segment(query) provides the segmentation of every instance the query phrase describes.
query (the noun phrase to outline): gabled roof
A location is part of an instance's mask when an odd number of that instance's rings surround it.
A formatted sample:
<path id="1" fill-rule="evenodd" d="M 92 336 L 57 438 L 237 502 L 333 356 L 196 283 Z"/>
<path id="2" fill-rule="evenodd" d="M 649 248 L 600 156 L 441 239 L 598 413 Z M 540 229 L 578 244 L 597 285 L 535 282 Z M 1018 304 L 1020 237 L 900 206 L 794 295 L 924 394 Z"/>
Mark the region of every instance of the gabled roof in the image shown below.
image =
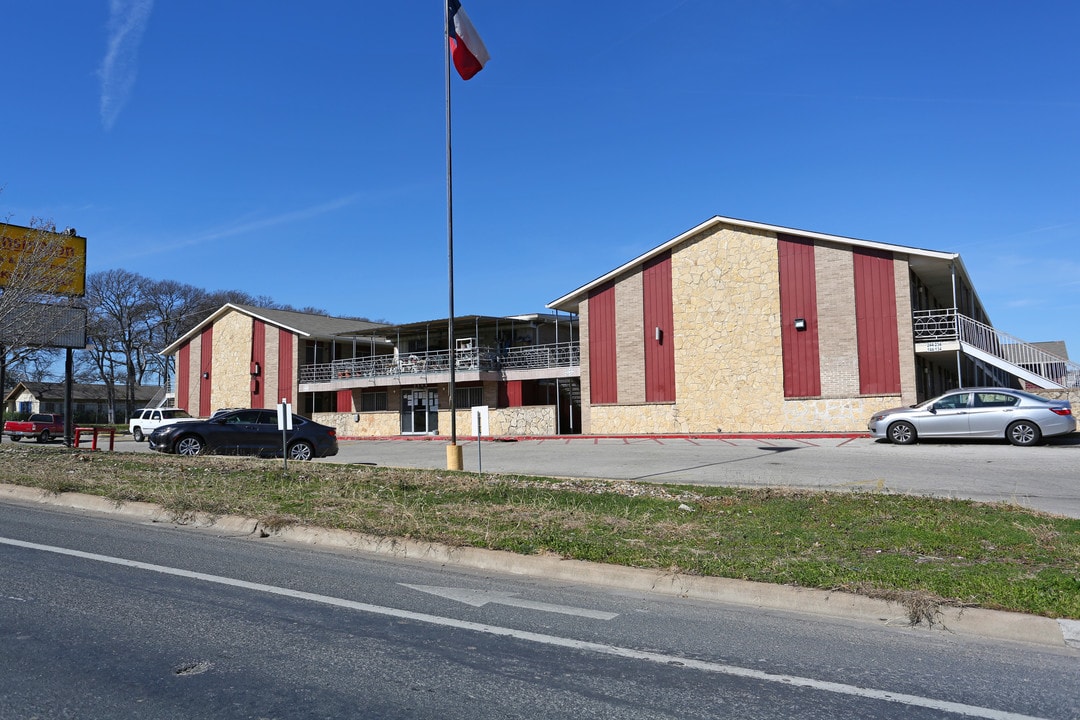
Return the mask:
<path id="1" fill-rule="evenodd" d="M 349 318 L 345 318 L 227 303 L 167 347 L 161 350 L 159 354 L 170 355 L 174 353 L 184 344 L 222 317 L 231 312 L 238 312 L 276 327 L 306 338 L 327 339 L 337 339 L 344 335 L 350 335 L 382 328 L 387 326 L 383 324 Z"/>
<path id="2" fill-rule="evenodd" d="M 951 267 L 966 278 L 967 273 L 958 254 L 845 237 L 720 216 L 715 216 L 546 305 L 547 308 L 573 312 L 590 291 L 645 263 L 652 258 L 688 240 L 701 233 L 721 225 L 726 225 L 829 242 L 843 245 L 907 254 L 913 269 L 929 284 L 938 285 L 943 288 L 951 284 Z"/>
<path id="3" fill-rule="evenodd" d="M 65 383 L 32 382 L 26 381 L 17 384 L 5 397 L 5 403 L 18 397 L 25 390 L 35 397 L 39 401 L 63 401 L 65 394 Z M 103 384 L 72 384 L 72 399 L 76 402 L 107 402 L 107 386 Z M 134 391 L 134 398 L 137 404 L 149 402 L 163 389 L 158 386 L 135 386 Z M 119 385 L 114 388 L 117 399 L 123 399 L 126 391 L 125 386 Z"/>

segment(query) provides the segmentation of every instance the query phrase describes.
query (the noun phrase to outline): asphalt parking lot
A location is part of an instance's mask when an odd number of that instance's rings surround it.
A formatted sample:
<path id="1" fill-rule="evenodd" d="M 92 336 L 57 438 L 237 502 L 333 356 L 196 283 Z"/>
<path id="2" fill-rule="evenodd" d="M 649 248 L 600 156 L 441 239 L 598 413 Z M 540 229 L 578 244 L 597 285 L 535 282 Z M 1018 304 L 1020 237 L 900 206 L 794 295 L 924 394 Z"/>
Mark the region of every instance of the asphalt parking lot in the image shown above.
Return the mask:
<path id="1" fill-rule="evenodd" d="M 474 472 L 631 480 L 648 482 L 745 487 L 777 486 L 813 489 L 894 492 L 1020 504 L 1025 507 L 1080 518 L 1080 432 L 1033 447 L 1015 447 L 1002 441 L 942 442 L 924 441 L 912 446 L 898 446 L 866 437 L 806 436 L 611 437 L 577 436 L 507 440 L 460 440 L 464 470 Z M 339 455 L 315 462 L 368 464 L 377 466 L 446 469 L 446 438 L 402 438 L 340 440 Z M 125 438 L 116 440 L 116 451 L 147 451 L 147 445 Z"/>

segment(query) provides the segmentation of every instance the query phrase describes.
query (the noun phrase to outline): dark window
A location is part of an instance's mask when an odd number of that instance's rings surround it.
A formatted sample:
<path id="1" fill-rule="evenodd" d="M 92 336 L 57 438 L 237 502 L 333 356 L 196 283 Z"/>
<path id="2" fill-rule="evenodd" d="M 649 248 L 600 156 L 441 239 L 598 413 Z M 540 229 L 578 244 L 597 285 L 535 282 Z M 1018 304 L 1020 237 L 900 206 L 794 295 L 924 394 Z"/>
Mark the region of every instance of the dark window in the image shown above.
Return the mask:
<path id="1" fill-rule="evenodd" d="M 367 412 L 386 411 L 388 408 L 388 399 L 386 391 L 374 391 L 372 392 L 362 392 L 360 399 L 360 411 Z"/>
<path id="2" fill-rule="evenodd" d="M 455 387 L 455 407 L 460 409 L 465 408 L 469 408 L 483 405 L 483 387 Z"/>

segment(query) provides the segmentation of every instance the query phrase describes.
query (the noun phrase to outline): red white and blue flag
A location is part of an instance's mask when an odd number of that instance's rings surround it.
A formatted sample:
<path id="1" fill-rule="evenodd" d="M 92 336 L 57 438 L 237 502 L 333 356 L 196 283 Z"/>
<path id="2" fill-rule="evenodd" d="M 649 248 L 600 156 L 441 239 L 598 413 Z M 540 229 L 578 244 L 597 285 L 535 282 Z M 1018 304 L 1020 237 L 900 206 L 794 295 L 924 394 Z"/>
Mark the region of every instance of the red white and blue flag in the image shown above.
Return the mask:
<path id="1" fill-rule="evenodd" d="M 461 77 L 466 81 L 471 78 L 481 70 L 490 58 L 488 52 L 475 28 L 458 0 L 448 0 L 448 27 L 450 50 L 454 65 Z"/>

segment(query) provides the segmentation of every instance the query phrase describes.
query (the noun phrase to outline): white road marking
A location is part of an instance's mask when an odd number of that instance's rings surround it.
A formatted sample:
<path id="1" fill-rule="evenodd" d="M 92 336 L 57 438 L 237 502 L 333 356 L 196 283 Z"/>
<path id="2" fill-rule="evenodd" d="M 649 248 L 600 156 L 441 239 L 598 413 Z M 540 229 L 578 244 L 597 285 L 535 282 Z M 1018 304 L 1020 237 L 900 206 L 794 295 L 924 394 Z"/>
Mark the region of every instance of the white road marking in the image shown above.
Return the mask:
<path id="1" fill-rule="evenodd" d="M 517 598 L 515 593 L 477 590 L 462 588 L 444 587 L 398 583 L 405 587 L 477 607 L 481 607 L 487 604 L 499 604 L 527 609 L 571 615 L 603 620 L 610 620 L 618 617 L 618 613 L 614 613 L 560 605 L 551 604 Z"/>
<path id="2" fill-rule="evenodd" d="M 466 621 L 381 606 L 214 575 L 41 544 L 0 537 L 0 544 L 46 552 L 250 590 L 407 620 L 512 638 L 528 642 L 577 650 L 730 676 L 924 708 L 970 717 L 985 718 L 991 720 L 1047 720 L 1042 718 L 930 698 L 788 675 L 769 673 L 757 670 L 664 654 Z"/>

